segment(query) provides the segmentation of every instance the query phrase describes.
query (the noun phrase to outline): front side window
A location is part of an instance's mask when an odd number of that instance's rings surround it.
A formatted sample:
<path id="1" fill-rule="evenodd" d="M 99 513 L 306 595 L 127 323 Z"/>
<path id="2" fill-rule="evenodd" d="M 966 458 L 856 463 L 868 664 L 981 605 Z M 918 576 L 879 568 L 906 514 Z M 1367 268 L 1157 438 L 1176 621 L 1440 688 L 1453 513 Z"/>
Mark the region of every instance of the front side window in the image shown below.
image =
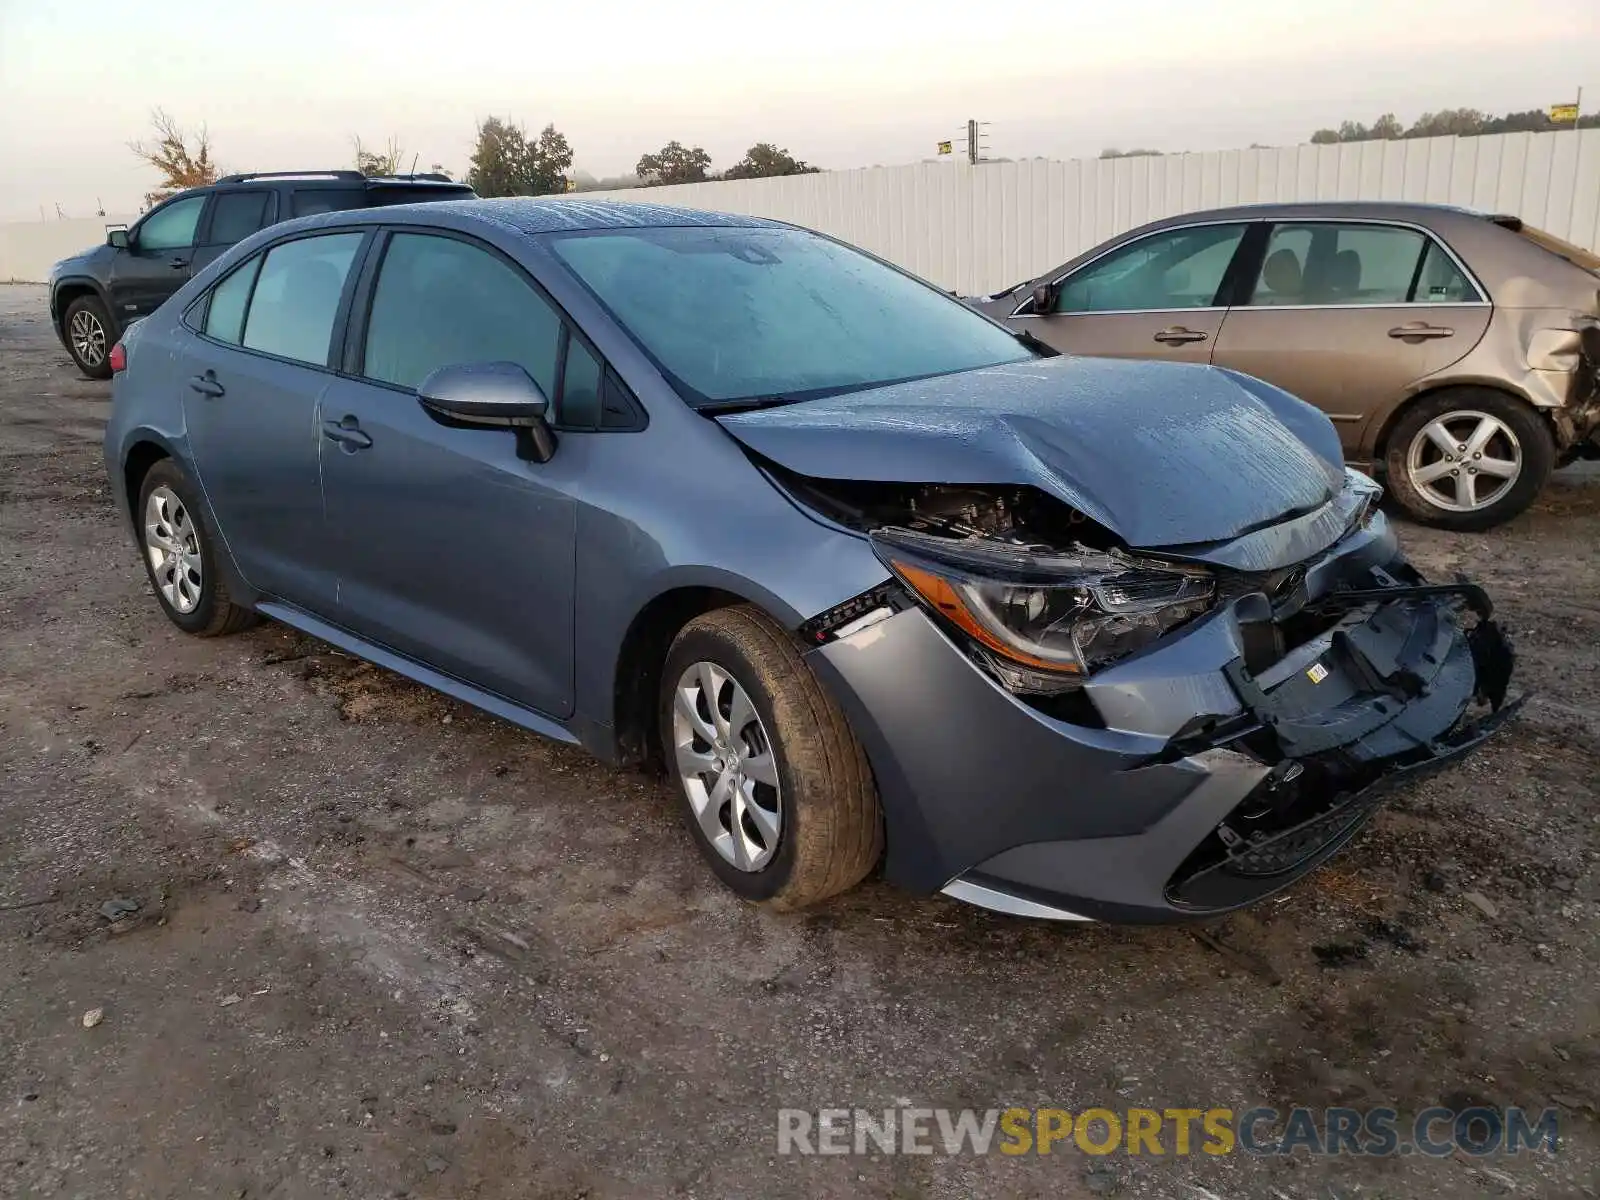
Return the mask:
<path id="1" fill-rule="evenodd" d="M 1418 230 L 1393 226 L 1327 222 L 1276 225 L 1269 238 L 1263 263 L 1249 303 L 1255 307 L 1394 305 L 1412 303 L 1452 303 L 1477 300 L 1476 290 L 1442 246 Z"/>
<path id="2" fill-rule="evenodd" d="M 1243 223 L 1189 228 L 1153 234 L 1105 255 L 1068 277 L 1058 290 L 1054 312 L 1081 313 L 1199 308 L 1216 306 L 1225 275 L 1247 228 Z"/>
<path id="3" fill-rule="evenodd" d="M 1033 356 L 1009 333 L 945 294 L 859 252 L 803 230 L 742 227 L 648 227 L 557 235 L 550 240 L 554 253 L 658 365 L 691 406 L 748 400 L 797 400 L 1027 359 Z"/>
<path id="4" fill-rule="evenodd" d="M 271 193 L 266 191 L 243 191 L 218 194 L 214 199 L 208 241 L 210 245 L 223 246 L 232 245 L 259 230 L 266 222 Z"/>
<path id="5" fill-rule="evenodd" d="M 242 342 L 244 347 L 320 366 L 328 363 L 331 338 L 345 281 L 364 234 L 358 231 L 297 239 L 274 246 L 265 255 L 245 318 Z"/>
<path id="6" fill-rule="evenodd" d="M 503 361 L 519 364 L 552 399 L 563 323 L 555 310 L 519 273 L 490 252 L 454 238 L 400 232 L 391 238 L 375 286 L 365 344 L 364 376 L 413 390 L 438 367 Z"/>
<path id="7" fill-rule="evenodd" d="M 148 216 L 138 227 L 137 248 L 144 251 L 156 251 L 188 248 L 194 246 L 196 229 L 207 197 L 202 195 L 187 198 L 169 204 Z"/>
<path id="8" fill-rule="evenodd" d="M 246 306 L 263 256 L 257 255 L 231 273 L 213 289 L 207 309 L 204 330 L 207 335 L 230 344 L 238 345 L 242 337 Z"/>

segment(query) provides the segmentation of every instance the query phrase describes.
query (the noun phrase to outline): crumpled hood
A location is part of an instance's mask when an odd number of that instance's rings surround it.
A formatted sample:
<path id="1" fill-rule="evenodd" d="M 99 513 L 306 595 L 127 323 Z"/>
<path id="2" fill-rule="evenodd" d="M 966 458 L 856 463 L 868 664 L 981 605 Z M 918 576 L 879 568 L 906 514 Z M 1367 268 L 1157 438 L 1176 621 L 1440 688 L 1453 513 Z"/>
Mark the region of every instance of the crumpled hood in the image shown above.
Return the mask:
<path id="1" fill-rule="evenodd" d="M 1331 423 L 1317 410 L 1268 383 L 1233 372 L 1204 366 L 1061 356 L 1001 366 L 717 418 L 747 448 L 793 472 L 814 478 L 913 483 L 1030 484 L 1054 495 L 1115 532 L 1130 546 L 1150 548 L 1226 540 L 1320 506 L 1335 497 L 1345 481 L 1339 442 Z"/>

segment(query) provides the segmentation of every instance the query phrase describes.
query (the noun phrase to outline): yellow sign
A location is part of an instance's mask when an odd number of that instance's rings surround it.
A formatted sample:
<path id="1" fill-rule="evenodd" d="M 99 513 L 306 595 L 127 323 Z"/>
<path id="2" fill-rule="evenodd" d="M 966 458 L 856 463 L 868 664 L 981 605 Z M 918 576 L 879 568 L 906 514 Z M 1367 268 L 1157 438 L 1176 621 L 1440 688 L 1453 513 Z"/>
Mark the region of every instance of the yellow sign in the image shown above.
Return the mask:
<path id="1" fill-rule="evenodd" d="M 948 155 L 953 153 L 953 141 L 946 140 L 937 142 L 937 153 L 940 155 Z"/>
<path id="2" fill-rule="evenodd" d="M 1552 121 L 1558 123 L 1568 123 L 1575 122 L 1579 115 L 1579 109 L 1576 103 L 1552 104 L 1548 111 Z"/>

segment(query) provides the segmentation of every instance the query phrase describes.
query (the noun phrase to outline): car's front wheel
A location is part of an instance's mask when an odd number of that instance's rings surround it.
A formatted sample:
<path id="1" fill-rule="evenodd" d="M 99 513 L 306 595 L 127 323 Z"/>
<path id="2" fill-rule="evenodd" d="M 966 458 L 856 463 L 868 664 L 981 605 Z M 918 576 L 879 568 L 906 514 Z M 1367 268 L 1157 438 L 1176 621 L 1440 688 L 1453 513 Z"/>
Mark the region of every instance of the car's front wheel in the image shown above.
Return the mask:
<path id="1" fill-rule="evenodd" d="M 217 565 L 215 539 L 195 501 L 195 488 L 181 468 L 170 458 L 153 464 L 142 482 L 136 512 L 140 546 L 151 585 L 166 615 L 184 632 L 207 637 L 235 632 L 255 622 L 255 613 L 234 603 Z"/>
<path id="2" fill-rule="evenodd" d="M 1523 512 L 1542 490 L 1555 464 L 1554 439 L 1546 421 L 1528 404 L 1489 388 L 1454 388 L 1423 398 L 1403 413 L 1387 441 L 1386 466 L 1388 490 L 1408 513 L 1424 523 L 1447 529 L 1475 531 L 1491 528 Z"/>
<path id="3" fill-rule="evenodd" d="M 779 909 L 800 909 L 851 888 L 871 871 L 883 851 L 882 818 L 867 758 L 838 708 L 805 663 L 790 634 L 754 606 L 739 606 L 709 612 L 690 622 L 674 639 L 663 670 L 659 714 L 665 761 L 679 793 L 688 827 L 715 874 L 737 894 Z"/>
<path id="4" fill-rule="evenodd" d="M 110 322 L 100 301 L 92 296 L 81 296 L 69 305 L 63 317 L 63 326 L 67 334 L 68 349 L 75 363 L 84 374 L 95 379 L 110 379 L 112 372 L 109 363 L 109 353 L 113 340 Z"/>

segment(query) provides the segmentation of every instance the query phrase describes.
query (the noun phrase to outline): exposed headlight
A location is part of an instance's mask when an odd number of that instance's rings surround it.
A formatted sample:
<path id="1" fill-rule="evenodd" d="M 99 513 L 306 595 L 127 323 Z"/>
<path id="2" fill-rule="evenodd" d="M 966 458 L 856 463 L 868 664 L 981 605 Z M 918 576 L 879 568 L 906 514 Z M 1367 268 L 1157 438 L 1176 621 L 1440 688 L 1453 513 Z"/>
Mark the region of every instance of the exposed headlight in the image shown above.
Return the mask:
<path id="1" fill-rule="evenodd" d="M 873 547 L 886 564 L 924 604 L 973 639 L 1004 684 L 1018 692 L 1055 693 L 1078 687 L 1089 673 L 1140 650 L 1170 630 L 1211 608 L 1216 583 L 1208 571 L 1085 549 L 1075 553 L 1042 555 L 976 539 L 960 542 L 901 529 L 885 529 L 872 534 Z"/>

